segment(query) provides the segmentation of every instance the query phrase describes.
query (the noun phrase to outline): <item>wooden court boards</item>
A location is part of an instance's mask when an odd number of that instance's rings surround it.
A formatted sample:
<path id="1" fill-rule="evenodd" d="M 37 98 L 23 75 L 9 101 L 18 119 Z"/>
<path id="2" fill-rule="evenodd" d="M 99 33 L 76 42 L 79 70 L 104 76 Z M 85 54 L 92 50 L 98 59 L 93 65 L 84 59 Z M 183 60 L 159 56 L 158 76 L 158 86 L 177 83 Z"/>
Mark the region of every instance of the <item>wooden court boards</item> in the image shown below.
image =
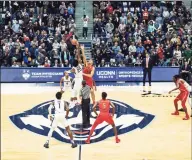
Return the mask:
<path id="1" fill-rule="evenodd" d="M 152 95 L 148 96 L 141 96 L 140 88 L 135 87 L 98 87 L 98 91 L 96 93 L 96 99 L 100 99 L 101 91 L 107 91 L 109 97 L 114 103 L 117 108 L 114 120 L 120 133 L 119 137 L 122 141 L 118 144 L 116 144 L 112 128 L 105 123 L 98 127 L 93 136 L 91 144 L 82 144 L 89 130 L 84 131 L 82 134 L 78 135 L 78 124 L 80 120 L 80 109 L 71 110 L 70 116 L 76 116 L 69 120 L 72 129 L 76 128 L 74 135 L 79 144 L 77 148 L 72 149 L 70 143 L 68 143 L 68 137 L 60 125 L 50 142 L 50 148 L 46 150 L 43 146 L 47 138 L 46 135 L 48 131 L 50 122 L 46 117 L 46 108 L 49 103 L 54 97 L 58 87 L 51 87 L 29 86 L 25 85 L 14 85 L 7 87 L 8 85 L 2 87 L 1 102 L 1 156 L 2 160 L 144 160 L 191 160 L 191 119 L 187 121 L 183 121 L 184 113 L 181 112 L 179 116 L 172 116 L 171 114 L 174 110 L 173 101 L 175 94 L 171 97 L 164 93 L 165 96 Z M 65 99 L 70 97 L 69 93 L 64 94 Z M 94 116 L 92 116 L 91 123 L 94 123 Z M 188 104 L 188 109 L 190 114 L 192 113 Z"/>

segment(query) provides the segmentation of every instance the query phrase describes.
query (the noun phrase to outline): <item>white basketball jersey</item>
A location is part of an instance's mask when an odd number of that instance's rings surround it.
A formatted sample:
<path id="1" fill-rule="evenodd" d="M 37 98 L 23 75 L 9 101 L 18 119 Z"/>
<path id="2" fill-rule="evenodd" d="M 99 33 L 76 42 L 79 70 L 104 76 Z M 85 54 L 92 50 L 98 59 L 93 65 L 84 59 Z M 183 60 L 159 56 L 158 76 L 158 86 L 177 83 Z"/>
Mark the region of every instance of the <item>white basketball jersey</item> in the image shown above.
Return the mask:
<path id="1" fill-rule="evenodd" d="M 74 75 L 75 73 L 75 78 L 79 78 L 83 79 L 83 74 L 82 76 L 83 70 L 82 72 L 83 68 L 81 64 L 77 64 L 79 65 L 76 67 L 74 67 L 75 71 Z"/>
<path id="2" fill-rule="evenodd" d="M 67 80 L 65 76 L 63 78 L 63 83 L 65 88 L 70 88 L 72 84 L 71 83 L 71 77 L 69 76 Z"/>
<path id="3" fill-rule="evenodd" d="M 54 102 L 55 114 L 64 113 L 65 115 L 65 111 L 64 102 L 63 100 L 59 100 L 58 99 L 54 100 Z"/>

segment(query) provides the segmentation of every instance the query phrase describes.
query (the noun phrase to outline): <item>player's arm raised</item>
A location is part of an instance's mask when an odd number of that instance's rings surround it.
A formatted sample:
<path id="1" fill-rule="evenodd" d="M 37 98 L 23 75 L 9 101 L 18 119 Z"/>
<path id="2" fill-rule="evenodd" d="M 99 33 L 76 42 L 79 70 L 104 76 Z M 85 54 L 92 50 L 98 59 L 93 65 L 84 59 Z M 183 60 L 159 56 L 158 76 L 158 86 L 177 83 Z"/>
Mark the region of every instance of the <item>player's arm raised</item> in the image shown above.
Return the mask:
<path id="1" fill-rule="evenodd" d="M 87 66 L 87 62 L 84 50 L 84 46 L 81 46 L 82 53 L 83 61 L 84 65 Z"/>
<path id="2" fill-rule="evenodd" d="M 77 53 L 76 57 L 77 59 L 79 64 L 82 64 L 80 52 L 80 46 L 78 45 L 77 49 Z"/>
<path id="3" fill-rule="evenodd" d="M 96 106 L 97 107 L 99 103 L 98 102 L 94 104 L 93 109 L 93 110 L 96 115 L 97 117 L 98 115 L 98 114 L 96 110 Z"/>
<path id="4" fill-rule="evenodd" d="M 87 74 L 83 73 L 83 75 L 91 78 L 92 77 L 93 77 L 95 71 L 95 67 L 94 66 L 90 74 Z"/>
<path id="5" fill-rule="evenodd" d="M 71 73 L 75 73 L 75 69 L 73 68 L 67 71 L 64 72 Z"/>
<path id="6" fill-rule="evenodd" d="M 112 108 L 112 118 L 114 116 L 115 112 L 115 106 L 110 100 L 110 105 Z"/>

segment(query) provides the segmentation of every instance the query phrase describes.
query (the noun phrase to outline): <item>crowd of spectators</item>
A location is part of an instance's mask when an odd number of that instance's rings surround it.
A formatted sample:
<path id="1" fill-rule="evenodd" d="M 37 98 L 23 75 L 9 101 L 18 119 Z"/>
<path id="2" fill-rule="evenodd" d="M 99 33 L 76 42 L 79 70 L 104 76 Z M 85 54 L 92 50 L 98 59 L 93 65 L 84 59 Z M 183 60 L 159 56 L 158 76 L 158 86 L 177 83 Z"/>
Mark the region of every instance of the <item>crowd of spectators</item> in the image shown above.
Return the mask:
<path id="1" fill-rule="evenodd" d="M 107 67 L 140 66 L 143 58 L 147 52 L 153 60 L 155 66 L 179 66 L 188 61 L 189 66 L 192 66 L 192 19 L 190 11 L 184 4 L 182 1 L 178 2 L 162 1 L 149 2 L 147 1 L 141 2 L 137 1 L 133 2 L 98 2 L 100 1 L 94 2 L 94 29 L 92 45 L 93 44 L 92 54 L 98 67 Z"/>
<path id="2" fill-rule="evenodd" d="M 130 2 L 112 1 L 113 2 L 93 1 L 94 12 L 94 30 L 92 44 L 92 53 L 97 67 L 108 67 L 139 66 L 147 52 L 153 59 L 154 65 L 159 66 L 179 66 L 187 62 L 191 67 L 192 63 L 192 19 L 190 11 L 183 3 L 182 1 L 178 2 L 163 1 L 147 2 L 134 1 Z M 75 2 L 69 1 L 62 2 L 58 1 L 29 1 L 25 2 L 19 1 L 0 1 L 0 12 L 1 16 L 0 23 L 0 67 L 70 67 L 73 63 L 76 51 L 73 39 L 75 35 L 76 24 L 74 19 L 75 7 Z"/>
<path id="3" fill-rule="evenodd" d="M 0 66 L 3 67 L 67 67 L 71 65 L 73 60 L 75 56 L 75 46 L 73 43 L 72 39 L 75 35 L 74 34 L 76 26 L 74 19 L 75 9 L 75 2 L 69 1 L 63 2 L 59 1 L 0 1 L 1 22 L 0 29 Z"/>

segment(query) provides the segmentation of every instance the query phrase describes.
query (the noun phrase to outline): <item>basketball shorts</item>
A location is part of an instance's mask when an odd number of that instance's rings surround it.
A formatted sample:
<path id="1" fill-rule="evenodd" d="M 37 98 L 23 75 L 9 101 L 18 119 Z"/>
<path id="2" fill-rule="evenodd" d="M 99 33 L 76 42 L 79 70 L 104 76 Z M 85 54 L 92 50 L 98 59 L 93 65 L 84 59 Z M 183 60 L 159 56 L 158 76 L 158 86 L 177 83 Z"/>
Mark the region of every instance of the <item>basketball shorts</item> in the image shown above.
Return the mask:
<path id="1" fill-rule="evenodd" d="M 57 124 L 60 124 L 65 128 L 69 126 L 67 119 L 65 118 L 65 114 L 63 113 L 59 114 L 55 114 L 53 121 L 51 125 L 52 128 L 55 128 L 59 125 Z"/>
<path id="2" fill-rule="evenodd" d="M 175 98 L 183 102 L 183 103 L 187 103 L 186 102 L 189 96 L 189 92 L 187 91 L 182 91 L 184 92 L 180 92 L 180 94 Z"/>
<path id="3" fill-rule="evenodd" d="M 80 78 L 75 78 L 74 81 L 74 86 L 72 92 L 72 97 L 78 97 L 80 90 L 82 87 L 82 79 Z"/>
<path id="4" fill-rule="evenodd" d="M 91 88 L 93 88 L 93 81 L 86 81 L 86 84 Z"/>
<path id="5" fill-rule="evenodd" d="M 105 121 L 106 122 L 111 125 L 115 123 L 114 122 L 112 116 L 108 114 L 109 115 L 102 115 L 100 114 L 96 119 L 94 123 L 97 125 L 98 125 Z"/>
<path id="6" fill-rule="evenodd" d="M 65 87 L 65 85 L 62 90 L 65 92 L 69 92 L 73 90 L 72 89 L 69 85 L 69 87 Z"/>

